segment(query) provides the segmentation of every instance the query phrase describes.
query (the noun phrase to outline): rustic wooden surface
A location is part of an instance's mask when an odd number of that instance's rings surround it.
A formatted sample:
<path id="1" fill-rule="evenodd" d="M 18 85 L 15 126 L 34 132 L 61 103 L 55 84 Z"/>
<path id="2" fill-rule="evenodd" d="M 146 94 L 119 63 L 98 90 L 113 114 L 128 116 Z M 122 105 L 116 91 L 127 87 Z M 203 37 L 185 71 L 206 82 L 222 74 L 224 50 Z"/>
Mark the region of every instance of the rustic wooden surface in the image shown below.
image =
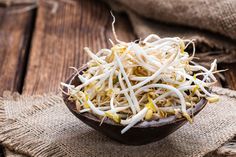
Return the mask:
<path id="1" fill-rule="evenodd" d="M 22 90 L 24 70 L 26 62 L 25 61 L 28 52 L 27 51 L 28 43 L 29 41 L 31 28 L 32 12 L 26 12 L 22 14 L 11 14 L 11 11 L 15 9 L 14 6 L 12 9 L 0 8 L 0 77 L 0 94 L 2 94 L 3 90 L 9 90 L 20 91 Z"/>
<path id="2" fill-rule="evenodd" d="M 52 14 L 50 4 L 43 1 L 41 1 L 37 14 L 36 25 L 33 38 L 32 48 L 30 52 L 29 61 L 23 92 L 29 94 L 36 93 L 40 93 L 52 91 L 56 91 L 60 82 L 61 81 L 66 79 L 72 72 L 68 67 L 73 66 L 78 67 L 85 63 L 87 59 L 87 56 L 82 49 L 86 46 L 90 47 L 92 51 L 97 51 L 102 48 L 110 47 L 108 40 L 108 38 L 112 37 L 111 24 L 112 21 L 109 10 L 106 6 L 95 0 L 91 6 L 92 1 L 82 1 L 82 0 L 77 3 L 59 3 L 56 13 Z M 119 20 L 119 24 L 117 27 L 117 33 L 122 35 L 122 39 L 126 40 L 130 40 L 134 39 L 132 32 L 127 26 L 126 20 Z"/>
<path id="3" fill-rule="evenodd" d="M 224 64 L 223 63 L 222 68 L 227 69 L 228 69 L 225 73 L 224 71 L 225 80 L 226 78 L 225 85 L 223 86 L 236 90 L 236 63 L 231 63 L 233 64 Z"/>
<path id="4" fill-rule="evenodd" d="M 27 51 L 30 39 L 30 34 L 32 29 L 31 24 L 32 26 L 32 19 L 33 13 L 32 11 L 19 14 L 12 14 L 11 12 L 17 8 L 13 6 L 11 9 L 2 7 L 0 9 L 0 95 L 2 95 L 4 90 L 8 90 L 21 92 L 22 90 L 25 70 L 27 55 L 28 51 Z M 3 149 L 0 145 L 0 156 L 3 156 Z"/>
<path id="5" fill-rule="evenodd" d="M 110 9 L 105 5 L 100 2 L 93 0 L 89 0 L 65 1 L 67 0 L 57 1 L 56 8 L 54 1 L 40 0 L 37 10 L 32 10 L 28 12 L 13 14 L 5 14 L 15 7 L 5 8 L 0 6 L 0 71 L 1 75 L 0 80 L 0 95 L 4 89 L 21 92 L 28 94 L 37 94 L 54 91 L 58 91 L 60 81 L 64 81 L 73 71 L 67 67 L 73 66 L 78 67 L 87 61 L 87 55 L 83 52 L 83 47 L 87 46 L 96 51 L 102 48 L 111 46 L 107 39 L 112 38 L 111 24 L 112 20 L 110 13 Z M 116 15 L 117 19 L 116 28 L 119 38 L 125 41 L 130 41 L 136 39 L 136 37 L 129 22 L 127 17 L 123 15 Z M 229 68 L 230 70 L 224 73 L 226 80 L 220 85 L 234 89 L 236 89 L 236 64 L 231 65 L 222 65 L 222 68 Z M 214 155 L 227 153 L 221 151 L 224 146 L 217 152 L 212 152 Z"/>

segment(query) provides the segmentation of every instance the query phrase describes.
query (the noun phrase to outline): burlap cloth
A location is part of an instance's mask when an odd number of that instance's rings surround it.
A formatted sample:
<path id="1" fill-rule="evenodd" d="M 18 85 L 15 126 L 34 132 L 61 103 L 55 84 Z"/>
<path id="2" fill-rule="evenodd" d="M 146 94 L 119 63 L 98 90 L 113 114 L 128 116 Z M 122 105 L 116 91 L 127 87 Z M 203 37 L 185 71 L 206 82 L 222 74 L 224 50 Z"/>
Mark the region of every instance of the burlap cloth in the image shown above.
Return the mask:
<path id="1" fill-rule="evenodd" d="M 138 37 L 143 38 L 152 33 L 158 34 L 161 37 L 168 37 L 177 36 L 183 38 L 194 39 L 197 47 L 197 55 L 201 58 L 200 62 L 208 62 L 213 59 L 217 58 L 218 62 L 231 63 L 236 61 L 236 0 L 102 0 L 110 5 L 113 11 L 124 12 L 127 14 L 131 22 L 134 32 Z"/>
<path id="2" fill-rule="evenodd" d="M 194 124 L 187 124 L 163 140 L 142 146 L 126 146 L 109 139 L 86 125 L 72 115 L 63 102 L 62 97 L 56 94 L 52 94 L 37 96 L 21 96 L 17 94 L 10 95 L 5 93 L 4 97 L 0 101 L 0 139 L 2 144 L 6 147 L 16 152 L 31 156 L 69 156 L 73 157 L 78 156 L 111 156 L 115 157 L 126 156 L 146 157 L 150 156 L 163 157 L 178 156 L 176 157 L 202 156 L 211 151 L 216 149 L 236 134 L 236 92 L 218 87 L 214 87 L 212 91 L 220 95 L 220 102 L 207 105 L 194 119 Z"/>

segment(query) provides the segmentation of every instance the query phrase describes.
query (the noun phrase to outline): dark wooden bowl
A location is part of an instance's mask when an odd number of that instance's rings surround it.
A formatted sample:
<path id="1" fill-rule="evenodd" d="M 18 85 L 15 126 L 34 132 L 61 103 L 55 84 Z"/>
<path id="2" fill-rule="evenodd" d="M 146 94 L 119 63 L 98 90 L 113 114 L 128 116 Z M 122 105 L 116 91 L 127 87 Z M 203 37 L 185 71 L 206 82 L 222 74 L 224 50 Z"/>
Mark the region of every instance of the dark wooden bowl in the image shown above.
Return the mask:
<path id="1" fill-rule="evenodd" d="M 67 95 L 63 93 L 63 98 L 65 103 L 71 112 L 83 122 L 96 130 L 113 139 L 124 144 L 131 145 L 141 145 L 160 140 L 172 133 L 182 126 L 187 122 L 186 118 L 177 118 L 175 115 L 155 121 L 146 121 L 140 122 L 134 126 L 125 133 L 121 135 L 121 131 L 124 127 L 124 126 L 116 123 L 109 119 L 105 119 L 101 126 L 100 121 L 97 117 L 90 113 L 84 113 L 80 114 L 80 113 L 76 111 L 76 107 L 75 102 L 68 100 L 68 96 Z M 201 99 L 196 105 L 193 109 L 188 109 L 187 112 L 194 115 L 198 114 L 205 106 L 207 104 L 207 100 L 205 99 Z M 72 82 L 72 84 L 77 86 L 81 83 L 79 79 L 73 75 L 67 80 L 67 83 Z M 80 70 L 81 72 L 87 68 L 85 67 Z M 66 87 L 62 90 L 67 91 Z"/>

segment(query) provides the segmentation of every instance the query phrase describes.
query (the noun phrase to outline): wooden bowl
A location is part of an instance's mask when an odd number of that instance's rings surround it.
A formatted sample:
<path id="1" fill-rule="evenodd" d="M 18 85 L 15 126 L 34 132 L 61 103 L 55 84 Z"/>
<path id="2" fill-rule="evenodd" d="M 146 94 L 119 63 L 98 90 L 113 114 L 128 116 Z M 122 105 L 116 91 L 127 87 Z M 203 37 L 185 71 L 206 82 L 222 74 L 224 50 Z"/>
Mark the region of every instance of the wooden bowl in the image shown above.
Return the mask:
<path id="1" fill-rule="evenodd" d="M 102 121 L 92 114 L 87 112 L 88 113 L 82 113 L 82 114 L 77 111 L 76 108 L 75 102 L 68 100 L 68 96 L 67 95 L 63 93 L 63 99 L 65 103 L 71 112 L 82 121 L 86 124 L 98 131 L 111 138 L 121 143 L 129 145 L 141 145 L 160 140 L 172 133 L 182 126 L 187 122 L 186 118 L 177 118 L 175 115 L 164 118 L 159 120 L 147 121 L 140 122 L 134 126 L 125 133 L 121 135 L 121 131 L 125 126 L 116 123 L 109 119 L 108 118 L 104 120 L 104 121 L 101 126 L 100 123 Z M 197 103 L 193 109 L 188 109 L 187 111 L 191 116 L 191 114 L 195 115 L 199 113 L 205 106 L 207 104 L 207 100 L 204 98 Z M 81 83 L 79 79 L 73 75 L 67 80 L 68 84 L 71 80 L 71 84 L 78 86 Z M 62 90 L 66 91 L 68 90 L 65 86 Z M 81 72 L 87 68 L 85 67 L 80 70 L 80 72 Z"/>

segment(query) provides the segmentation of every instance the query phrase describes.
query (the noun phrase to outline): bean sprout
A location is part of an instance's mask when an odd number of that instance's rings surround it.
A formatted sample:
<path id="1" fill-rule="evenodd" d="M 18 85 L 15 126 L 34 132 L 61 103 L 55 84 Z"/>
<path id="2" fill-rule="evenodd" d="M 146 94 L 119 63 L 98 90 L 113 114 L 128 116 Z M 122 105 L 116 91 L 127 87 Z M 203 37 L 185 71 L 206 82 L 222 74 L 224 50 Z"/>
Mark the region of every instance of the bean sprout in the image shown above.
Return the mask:
<path id="1" fill-rule="evenodd" d="M 210 102 L 215 102 L 220 98 L 210 92 L 209 88 L 217 81 L 214 74 L 220 72 L 217 68 L 215 59 L 209 70 L 206 68 L 193 62 L 195 51 L 195 46 L 193 40 L 184 40 L 177 37 L 161 38 L 154 34 L 148 35 L 145 39 L 127 43 L 117 39 L 114 27 L 115 19 L 112 24 L 112 28 L 116 42 L 111 41 L 112 45 L 112 49 L 101 49 L 97 53 L 93 53 L 88 47 L 84 48 L 91 59 L 87 62 L 87 67 L 80 75 L 77 69 L 73 68 L 76 72 L 77 78 L 81 81 L 81 85 L 75 86 L 70 83 L 61 83 L 61 85 L 67 88 L 68 92 L 63 92 L 69 95 L 69 99 L 76 102 L 76 107 L 79 113 L 83 113 L 88 112 L 95 115 L 102 120 L 108 118 L 121 125 L 125 126 L 121 133 L 124 133 L 141 121 L 156 120 L 173 115 L 177 117 L 185 117 L 188 121 L 192 122 L 192 116 L 188 115 L 187 110 L 197 104 L 201 98 L 205 98 Z M 186 50 L 187 46 L 191 44 L 193 49 L 191 56 Z"/>

